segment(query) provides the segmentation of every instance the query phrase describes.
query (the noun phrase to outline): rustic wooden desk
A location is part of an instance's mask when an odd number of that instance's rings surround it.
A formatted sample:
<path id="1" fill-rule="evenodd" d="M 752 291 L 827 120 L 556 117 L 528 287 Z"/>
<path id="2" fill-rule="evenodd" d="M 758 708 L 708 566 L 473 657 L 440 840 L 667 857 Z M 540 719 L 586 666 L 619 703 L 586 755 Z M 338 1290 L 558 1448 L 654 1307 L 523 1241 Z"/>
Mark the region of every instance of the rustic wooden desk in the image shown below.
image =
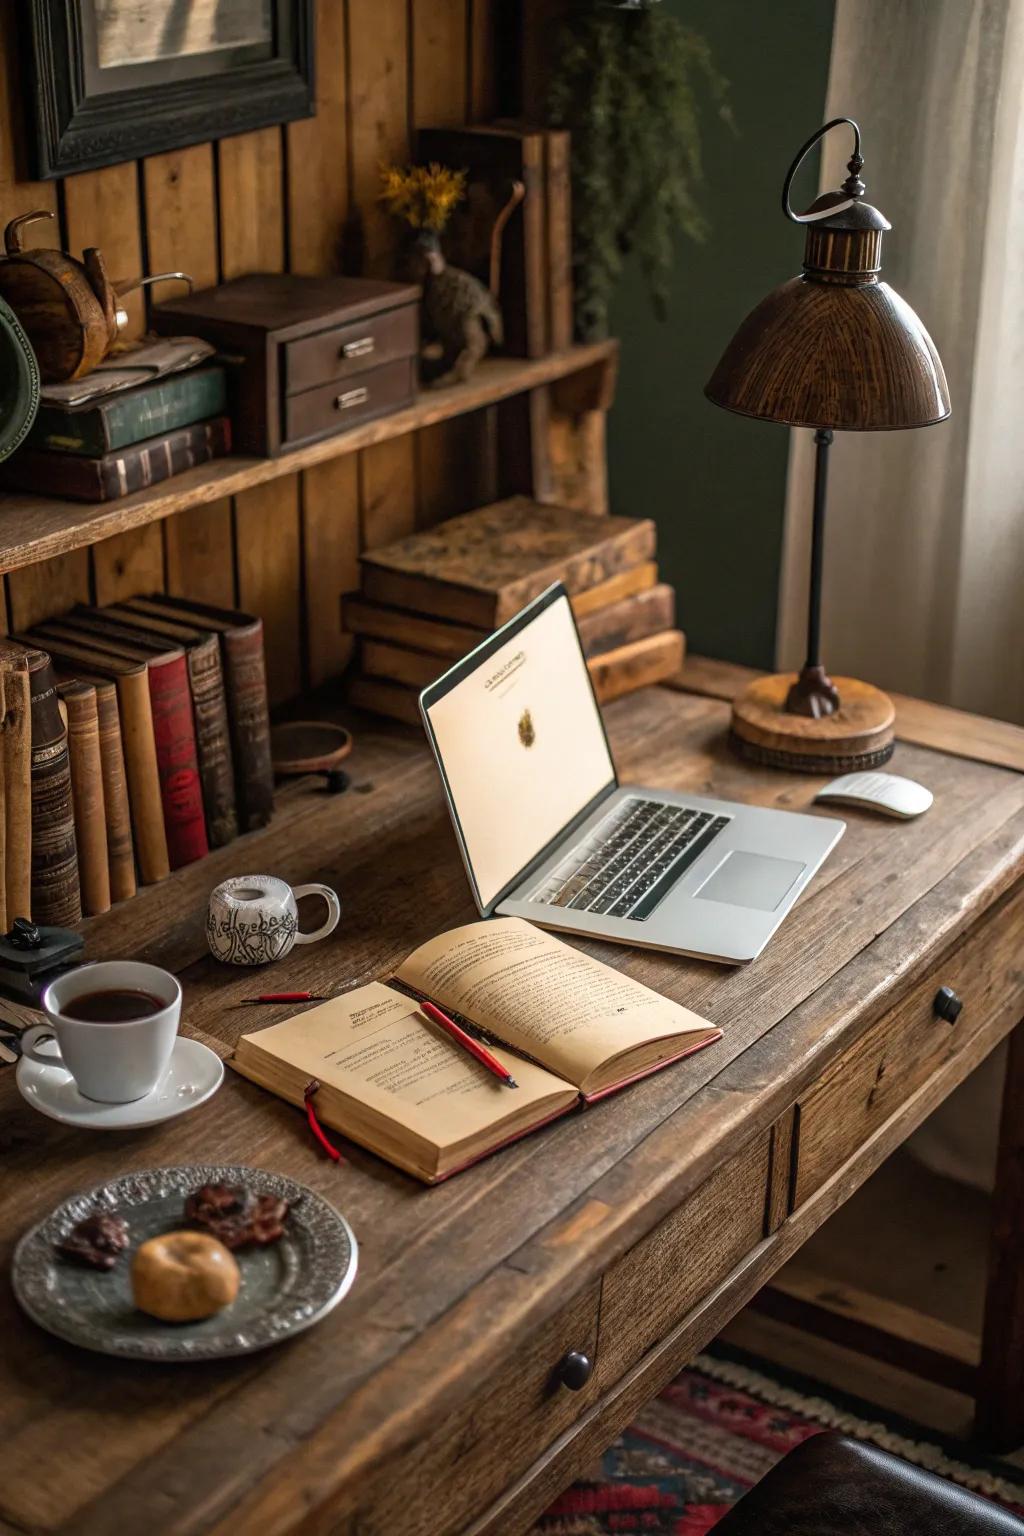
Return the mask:
<path id="1" fill-rule="evenodd" d="M 844 839 L 760 960 L 743 971 L 603 945 L 602 956 L 706 1014 L 726 1031 L 717 1046 L 429 1191 L 355 1148 L 341 1169 L 318 1158 L 298 1113 L 231 1074 L 217 1098 L 188 1117 L 149 1133 L 93 1137 L 43 1120 L 20 1101 L 10 1069 L 0 1073 L 1 1239 L 5 1265 L 17 1235 L 65 1195 L 130 1167 L 203 1159 L 238 1160 L 283 1171 L 317 1187 L 347 1213 L 361 1241 L 361 1272 L 351 1295 L 325 1323 L 289 1346 L 218 1366 L 133 1367 L 63 1346 L 27 1323 L 2 1287 L 0 1531 L 106 1536 L 249 1532 L 381 1536 L 513 1536 L 737 1310 L 1024 1014 L 1024 777 L 1011 766 L 1024 734 L 995 726 L 991 742 L 950 712 L 917 708 L 907 730 L 932 746 L 900 743 L 892 767 L 926 781 L 937 797 L 929 814 L 906 825 L 850 811 Z M 274 985 L 339 989 L 375 976 L 432 932 L 474 915 L 430 761 L 413 735 L 366 733 L 352 759 L 354 792 L 332 800 L 308 783 L 285 795 L 261 861 L 289 879 L 325 879 L 342 891 L 346 908 L 337 938 L 295 952 L 274 971 Z M 728 709 L 723 699 L 658 688 L 616 703 L 606 712 L 619 770 L 628 779 L 794 808 L 806 808 L 819 781 L 742 765 L 724 746 Z M 246 866 L 244 840 L 91 925 L 90 952 L 160 958 L 184 972 L 186 1029 L 226 1051 L 254 1014 L 229 1009 L 255 982 L 202 958 L 203 900 L 213 882 Z M 1019 1381 L 1021 1328 L 987 1350 L 986 1413 L 1006 1430 Z M 994 1251 L 993 1312 L 1005 1323 L 1015 1304 L 1012 1228 L 1004 1218 Z M 559 1383 L 559 1365 L 568 1351 L 585 1352 L 594 1368 L 578 1391 Z M 935 1017 L 932 1000 L 941 983 L 955 987 L 965 1005 L 955 1026 Z M 1000 1200 L 1009 1215 L 1015 1164 L 1008 1138 Z M 732 673 L 693 674 L 694 685 L 727 694 Z M 1024 1079 L 1024 1051 L 1016 1047 L 1010 1087 Z"/>

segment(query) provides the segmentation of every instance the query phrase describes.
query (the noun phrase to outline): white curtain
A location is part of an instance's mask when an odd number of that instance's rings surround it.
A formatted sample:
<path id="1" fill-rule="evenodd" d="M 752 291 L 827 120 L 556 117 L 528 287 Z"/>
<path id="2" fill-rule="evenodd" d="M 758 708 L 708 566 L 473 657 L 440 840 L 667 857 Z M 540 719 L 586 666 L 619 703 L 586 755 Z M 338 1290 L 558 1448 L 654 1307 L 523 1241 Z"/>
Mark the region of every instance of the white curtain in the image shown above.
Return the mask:
<path id="1" fill-rule="evenodd" d="M 893 225 L 883 249 L 883 277 L 917 310 L 937 345 L 949 378 L 953 414 L 947 423 L 917 431 L 835 435 L 827 515 L 823 629 L 825 660 L 831 671 L 960 707 L 1024 723 L 1024 0 L 837 0 L 826 116 L 849 115 L 861 124 L 868 201 L 877 205 Z M 779 618 L 778 664 L 789 668 L 803 661 L 812 456 L 811 433 L 792 432 Z M 837 186 L 850 143 L 837 129 L 827 142 L 821 185 Z"/>

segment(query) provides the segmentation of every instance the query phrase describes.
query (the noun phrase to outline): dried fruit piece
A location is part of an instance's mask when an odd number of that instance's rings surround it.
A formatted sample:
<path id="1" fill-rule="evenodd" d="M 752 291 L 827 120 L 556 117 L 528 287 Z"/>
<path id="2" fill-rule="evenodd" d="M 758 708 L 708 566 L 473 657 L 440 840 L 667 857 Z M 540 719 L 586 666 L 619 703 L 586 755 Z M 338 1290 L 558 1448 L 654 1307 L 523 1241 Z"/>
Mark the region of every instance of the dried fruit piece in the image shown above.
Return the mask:
<path id="1" fill-rule="evenodd" d="M 55 1246 L 61 1255 L 71 1260 L 100 1271 L 111 1271 L 128 1245 L 129 1233 L 126 1220 L 112 1213 L 96 1211 L 79 1221 Z"/>
<path id="2" fill-rule="evenodd" d="M 281 1198 L 270 1195 L 261 1195 L 256 1198 L 255 1209 L 251 1212 L 249 1220 L 249 1234 L 247 1241 L 260 1246 L 266 1246 L 278 1241 L 283 1234 L 284 1224 L 289 1212 L 288 1203 Z"/>
<path id="3" fill-rule="evenodd" d="M 243 1186 L 236 1186 L 223 1183 L 209 1183 L 192 1192 L 186 1199 L 184 1210 L 186 1218 L 205 1225 L 213 1221 L 244 1216 L 253 1203 L 252 1193 Z"/>
<path id="4" fill-rule="evenodd" d="M 232 1251 L 250 1245 L 266 1246 L 279 1240 L 283 1233 L 289 1207 L 287 1202 L 272 1194 L 255 1195 L 245 1187 L 219 1183 L 205 1185 L 190 1194 L 185 1203 L 185 1218 L 203 1227 Z"/>

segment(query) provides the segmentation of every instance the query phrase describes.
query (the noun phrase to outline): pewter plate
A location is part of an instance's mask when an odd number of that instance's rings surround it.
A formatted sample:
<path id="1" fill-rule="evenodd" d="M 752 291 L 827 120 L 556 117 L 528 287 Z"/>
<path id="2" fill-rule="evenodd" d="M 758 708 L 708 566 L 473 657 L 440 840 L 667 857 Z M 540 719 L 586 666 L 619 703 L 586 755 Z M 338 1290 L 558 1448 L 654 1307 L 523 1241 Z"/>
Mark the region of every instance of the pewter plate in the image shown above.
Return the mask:
<path id="1" fill-rule="evenodd" d="M 301 1184 L 280 1175 L 235 1165 L 193 1165 L 151 1170 L 125 1176 L 67 1200 L 21 1238 L 14 1255 L 11 1282 L 20 1305 L 36 1323 L 66 1341 L 108 1355 L 161 1362 L 209 1360 L 252 1353 L 306 1330 L 326 1315 L 347 1293 L 356 1277 L 358 1244 L 347 1222 L 328 1202 Z M 210 1181 L 241 1185 L 288 1200 L 291 1210 L 279 1243 L 235 1252 L 243 1280 L 237 1301 L 210 1319 L 195 1323 L 167 1325 L 135 1309 L 130 1286 L 131 1254 L 147 1238 L 188 1226 L 182 1211 L 188 1193 Z M 129 1223 L 130 1249 L 112 1272 L 97 1272 L 60 1258 L 53 1247 L 77 1222 L 94 1210 L 118 1211 Z"/>

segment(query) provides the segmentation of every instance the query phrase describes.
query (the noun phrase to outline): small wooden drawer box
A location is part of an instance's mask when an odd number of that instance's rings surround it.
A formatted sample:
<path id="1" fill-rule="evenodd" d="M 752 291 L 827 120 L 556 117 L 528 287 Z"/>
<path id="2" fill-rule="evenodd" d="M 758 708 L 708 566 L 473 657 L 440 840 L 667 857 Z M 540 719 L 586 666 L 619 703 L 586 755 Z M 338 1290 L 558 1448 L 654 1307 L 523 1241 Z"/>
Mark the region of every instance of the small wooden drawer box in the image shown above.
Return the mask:
<path id="1" fill-rule="evenodd" d="M 270 457 L 407 406 L 416 397 L 419 289 L 414 285 L 346 277 L 308 277 L 279 274 L 254 274 L 165 303 L 153 311 L 153 326 L 161 334 L 193 334 L 213 342 L 231 370 L 234 444 L 239 452 Z"/>

